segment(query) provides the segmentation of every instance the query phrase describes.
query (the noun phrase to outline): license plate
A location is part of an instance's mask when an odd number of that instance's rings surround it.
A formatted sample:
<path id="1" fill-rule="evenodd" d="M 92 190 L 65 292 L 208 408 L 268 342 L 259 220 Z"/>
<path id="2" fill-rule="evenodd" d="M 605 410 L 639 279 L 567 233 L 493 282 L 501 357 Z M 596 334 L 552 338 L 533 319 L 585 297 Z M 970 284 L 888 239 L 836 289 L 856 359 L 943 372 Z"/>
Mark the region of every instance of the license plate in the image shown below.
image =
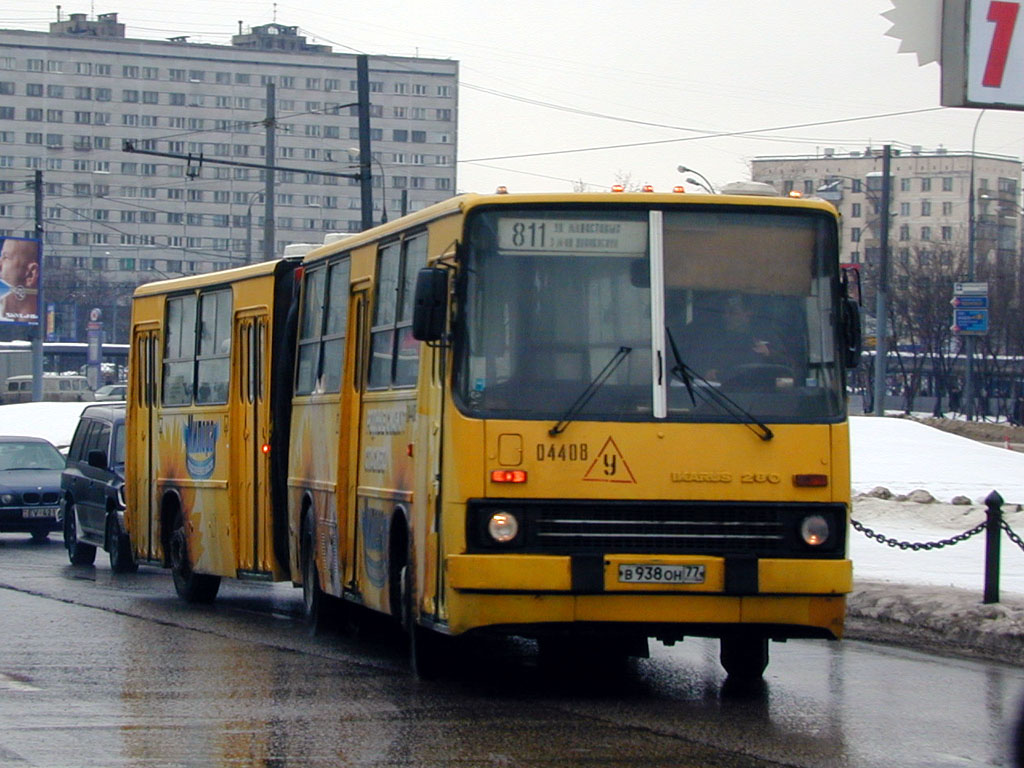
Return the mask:
<path id="1" fill-rule="evenodd" d="M 22 508 L 22 514 L 23 518 L 56 518 L 58 510 L 56 507 L 46 507 L 44 508 Z"/>
<path id="2" fill-rule="evenodd" d="M 619 564 L 619 583 L 677 584 L 702 584 L 705 580 L 705 565 L 663 565 L 641 564 Z"/>

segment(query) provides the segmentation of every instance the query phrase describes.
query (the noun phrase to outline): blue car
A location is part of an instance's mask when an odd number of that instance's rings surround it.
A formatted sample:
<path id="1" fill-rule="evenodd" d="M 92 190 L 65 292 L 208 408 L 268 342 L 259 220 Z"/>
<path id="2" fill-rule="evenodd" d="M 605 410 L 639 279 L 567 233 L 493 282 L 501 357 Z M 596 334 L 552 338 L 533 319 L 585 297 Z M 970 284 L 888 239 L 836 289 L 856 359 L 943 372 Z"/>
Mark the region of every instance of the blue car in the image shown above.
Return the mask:
<path id="1" fill-rule="evenodd" d="M 0 532 L 29 533 L 34 541 L 43 542 L 51 532 L 62 530 L 58 515 L 61 490 L 61 473 L 65 465 L 65 459 L 52 444 L 42 438 L 0 436 Z"/>

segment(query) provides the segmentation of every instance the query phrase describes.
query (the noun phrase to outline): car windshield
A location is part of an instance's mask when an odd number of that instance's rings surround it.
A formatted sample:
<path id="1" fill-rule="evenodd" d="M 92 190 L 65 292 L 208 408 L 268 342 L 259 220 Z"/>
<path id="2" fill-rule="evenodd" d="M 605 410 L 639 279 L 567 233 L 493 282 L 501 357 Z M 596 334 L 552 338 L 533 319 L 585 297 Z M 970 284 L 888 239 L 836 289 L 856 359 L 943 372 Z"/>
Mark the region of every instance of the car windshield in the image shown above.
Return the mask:
<path id="1" fill-rule="evenodd" d="M 65 459 L 51 444 L 42 442 L 1 442 L 0 447 L 0 471 L 9 470 L 40 469 L 63 469 L 65 465 Z"/>

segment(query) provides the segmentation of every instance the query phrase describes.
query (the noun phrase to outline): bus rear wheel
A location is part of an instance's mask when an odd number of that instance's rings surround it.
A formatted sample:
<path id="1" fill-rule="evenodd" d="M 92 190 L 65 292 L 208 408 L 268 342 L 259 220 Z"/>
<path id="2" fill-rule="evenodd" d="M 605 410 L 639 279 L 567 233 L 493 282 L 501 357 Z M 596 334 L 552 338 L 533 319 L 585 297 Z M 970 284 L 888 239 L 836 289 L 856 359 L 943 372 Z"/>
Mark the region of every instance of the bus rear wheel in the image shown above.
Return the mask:
<path id="1" fill-rule="evenodd" d="M 722 637 L 720 643 L 720 661 L 730 679 L 747 680 L 761 679 L 769 660 L 768 638 L 763 636 L 742 634 Z"/>
<path id="2" fill-rule="evenodd" d="M 185 601 L 191 603 L 213 603 L 219 590 L 221 577 L 205 574 L 197 574 L 193 570 L 188 550 L 188 543 L 183 512 L 178 510 L 175 515 L 170 541 L 170 555 L 172 575 L 176 593 Z"/>

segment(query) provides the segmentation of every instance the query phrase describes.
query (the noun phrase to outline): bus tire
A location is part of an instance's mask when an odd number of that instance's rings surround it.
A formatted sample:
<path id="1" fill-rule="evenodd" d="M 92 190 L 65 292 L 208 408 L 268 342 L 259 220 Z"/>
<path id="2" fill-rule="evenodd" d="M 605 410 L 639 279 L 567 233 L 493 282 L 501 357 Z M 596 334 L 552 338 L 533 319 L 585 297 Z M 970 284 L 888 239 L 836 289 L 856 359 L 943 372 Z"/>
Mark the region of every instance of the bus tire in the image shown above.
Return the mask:
<path id="1" fill-rule="evenodd" d="M 63 532 L 65 545 L 67 549 L 70 563 L 74 565 L 93 565 L 96 555 L 96 546 L 80 542 L 77 537 L 77 525 L 75 505 L 69 502 L 66 506 L 64 517 L 64 523 Z"/>
<path id="2" fill-rule="evenodd" d="M 185 602 L 211 604 L 216 598 L 221 581 L 221 577 L 205 574 L 198 574 L 193 571 L 188 549 L 187 535 L 183 513 L 179 508 L 175 514 L 170 540 L 170 555 L 172 575 L 176 592 Z"/>
<path id="3" fill-rule="evenodd" d="M 312 634 L 319 634 L 324 631 L 329 623 L 329 605 L 331 601 L 321 588 L 315 557 L 315 537 L 311 514 L 307 512 L 303 517 L 301 541 L 301 564 L 303 580 L 302 586 L 304 614 Z"/>
<path id="4" fill-rule="evenodd" d="M 739 634 L 722 637 L 720 643 L 720 661 L 730 679 L 752 680 L 761 679 L 769 660 L 768 637 L 750 634 Z"/>
<path id="5" fill-rule="evenodd" d="M 407 628 L 411 669 L 416 677 L 425 680 L 435 679 L 444 674 L 447 669 L 450 657 L 450 639 L 432 630 L 419 625 L 414 608 L 414 587 L 411 566 L 405 563 L 400 571 L 402 598 L 402 623 Z"/>

